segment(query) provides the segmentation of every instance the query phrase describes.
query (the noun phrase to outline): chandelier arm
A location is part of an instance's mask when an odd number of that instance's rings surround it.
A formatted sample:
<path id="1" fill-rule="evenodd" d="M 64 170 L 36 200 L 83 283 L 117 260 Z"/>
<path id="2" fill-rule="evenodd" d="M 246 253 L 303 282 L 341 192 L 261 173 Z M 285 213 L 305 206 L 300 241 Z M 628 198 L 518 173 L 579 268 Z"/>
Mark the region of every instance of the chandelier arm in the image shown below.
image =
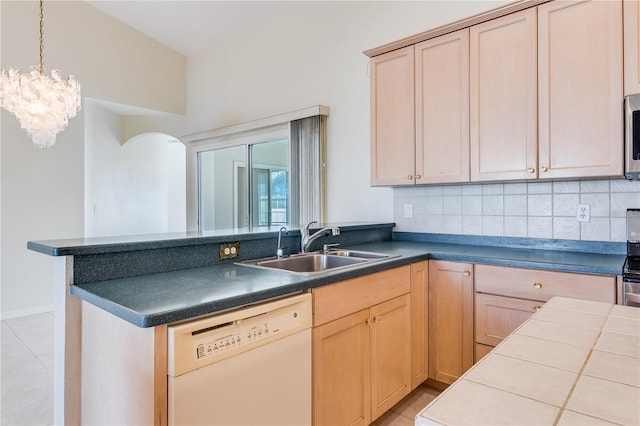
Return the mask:
<path id="1" fill-rule="evenodd" d="M 39 52 L 40 56 L 40 73 L 44 75 L 44 17 L 43 4 L 43 0 L 40 0 L 40 38 L 39 40 L 40 44 L 39 46 L 40 48 Z"/>

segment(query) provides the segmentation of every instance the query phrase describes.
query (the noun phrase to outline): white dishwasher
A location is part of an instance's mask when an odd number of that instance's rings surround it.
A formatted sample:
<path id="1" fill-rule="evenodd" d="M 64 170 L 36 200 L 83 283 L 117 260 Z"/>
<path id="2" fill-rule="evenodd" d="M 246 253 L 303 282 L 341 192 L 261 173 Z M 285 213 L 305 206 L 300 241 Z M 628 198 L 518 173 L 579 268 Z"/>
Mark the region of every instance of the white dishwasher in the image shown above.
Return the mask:
<path id="1" fill-rule="evenodd" d="M 168 425 L 311 425 L 311 295 L 307 293 L 276 300 L 205 318 L 168 327 Z"/>

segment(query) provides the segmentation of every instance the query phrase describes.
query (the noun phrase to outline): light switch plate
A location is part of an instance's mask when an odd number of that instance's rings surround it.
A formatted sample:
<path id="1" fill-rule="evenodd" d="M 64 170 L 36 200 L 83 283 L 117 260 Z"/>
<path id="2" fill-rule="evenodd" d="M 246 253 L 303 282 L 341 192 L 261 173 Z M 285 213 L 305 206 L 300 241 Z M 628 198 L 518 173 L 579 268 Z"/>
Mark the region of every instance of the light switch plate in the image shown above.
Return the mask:
<path id="1" fill-rule="evenodd" d="M 413 216 L 413 208 L 412 204 L 405 204 L 404 207 L 404 217 L 407 218 L 412 218 Z"/>

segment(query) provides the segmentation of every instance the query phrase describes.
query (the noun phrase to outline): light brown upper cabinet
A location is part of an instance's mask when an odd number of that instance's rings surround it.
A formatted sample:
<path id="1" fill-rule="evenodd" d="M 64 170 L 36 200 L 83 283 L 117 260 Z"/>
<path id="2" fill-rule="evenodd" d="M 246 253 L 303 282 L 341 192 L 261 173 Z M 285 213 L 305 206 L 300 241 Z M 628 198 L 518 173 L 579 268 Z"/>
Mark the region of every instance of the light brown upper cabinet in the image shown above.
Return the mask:
<path id="1" fill-rule="evenodd" d="M 372 58 L 370 65 L 371 123 L 371 185 L 400 185 L 413 184 L 415 173 L 415 154 L 414 73 L 414 46 L 404 48 Z"/>
<path id="2" fill-rule="evenodd" d="M 464 29 L 373 58 L 371 62 L 371 185 L 405 185 L 437 183 L 469 182 L 469 117 L 468 113 L 469 29 Z"/>
<path id="3" fill-rule="evenodd" d="M 640 6 L 638 0 L 623 0 L 623 9 L 624 47 L 624 94 L 627 95 L 640 93 Z"/>
<path id="4" fill-rule="evenodd" d="M 539 178 L 593 177 L 598 176 L 621 176 L 623 172 L 623 99 L 622 2 L 591 0 L 569 2 L 559 1 L 546 3 L 538 7 L 539 162 Z"/>
<path id="5" fill-rule="evenodd" d="M 416 123 L 416 183 L 448 183 L 469 182 L 469 29 L 464 29 L 453 33 L 431 39 L 415 45 Z"/>
<path id="6" fill-rule="evenodd" d="M 536 9 L 532 8 L 470 27 L 470 77 L 471 181 L 523 179 L 535 179 L 537 175 L 537 64 Z"/>
<path id="7" fill-rule="evenodd" d="M 623 30 L 622 1 L 581 0 L 540 2 L 536 0 L 513 4 L 406 39 L 416 44 L 395 49 L 371 58 L 372 185 L 404 185 L 482 181 L 602 177 L 623 175 Z M 626 93 L 640 93 L 640 13 L 637 0 L 625 2 Z"/>
<path id="8" fill-rule="evenodd" d="M 585 1 L 557 1 L 548 3 L 471 27 L 470 113 L 471 117 L 471 181 L 522 179 L 540 179 L 618 176 L 623 175 L 622 56 L 622 2 L 589 0 Z"/>

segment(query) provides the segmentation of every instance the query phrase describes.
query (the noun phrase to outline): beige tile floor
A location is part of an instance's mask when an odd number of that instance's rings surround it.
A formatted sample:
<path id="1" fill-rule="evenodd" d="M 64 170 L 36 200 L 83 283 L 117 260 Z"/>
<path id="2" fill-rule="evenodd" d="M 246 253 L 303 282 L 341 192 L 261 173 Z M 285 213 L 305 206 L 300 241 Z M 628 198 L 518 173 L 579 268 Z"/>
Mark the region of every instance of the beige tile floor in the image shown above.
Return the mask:
<path id="1" fill-rule="evenodd" d="M 439 391 L 421 384 L 411 393 L 374 422 L 371 426 L 413 426 L 415 423 L 415 416 L 423 409 L 434 399 L 439 395 Z"/>
<path id="2" fill-rule="evenodd" d="M 0 425 L 53 425 L 53 313 L 43 313 L 1 321 L 0 398 Z"/>
<path id="3" fill-rule="evenodd" d="M 52 425 L 53 419 L 53 313 L 44 313 L 2 321 L 1 325 L 0 398 L 0 425 Z M 418 388 L 373 423 L 374 426 L 408 426 L 414 424 L 414 417 L 440 393 L 423 385 Z"/>

